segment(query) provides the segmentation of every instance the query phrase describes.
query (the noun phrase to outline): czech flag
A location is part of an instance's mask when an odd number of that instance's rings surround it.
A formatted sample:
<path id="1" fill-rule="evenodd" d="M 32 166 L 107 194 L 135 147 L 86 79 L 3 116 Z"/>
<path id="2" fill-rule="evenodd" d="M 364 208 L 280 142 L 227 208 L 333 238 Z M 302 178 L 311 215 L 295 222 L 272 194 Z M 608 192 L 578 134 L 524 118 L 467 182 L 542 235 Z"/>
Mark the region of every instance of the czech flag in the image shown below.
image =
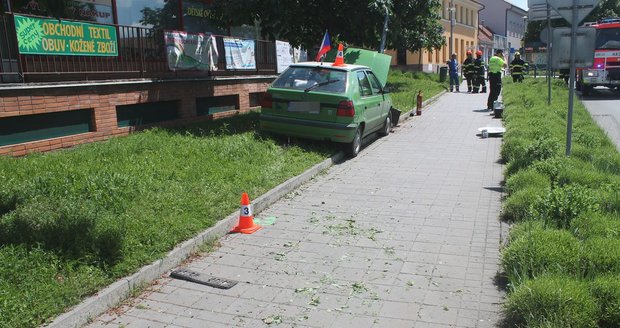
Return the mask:
<path id="1" fill-rule="evenodd" d="M 331 46 L 330 39 L 327 29 L 326 31 L 319 50 L 316 57 L 316 61 L 320 61 L 322 56 L 331 50 Z"/>

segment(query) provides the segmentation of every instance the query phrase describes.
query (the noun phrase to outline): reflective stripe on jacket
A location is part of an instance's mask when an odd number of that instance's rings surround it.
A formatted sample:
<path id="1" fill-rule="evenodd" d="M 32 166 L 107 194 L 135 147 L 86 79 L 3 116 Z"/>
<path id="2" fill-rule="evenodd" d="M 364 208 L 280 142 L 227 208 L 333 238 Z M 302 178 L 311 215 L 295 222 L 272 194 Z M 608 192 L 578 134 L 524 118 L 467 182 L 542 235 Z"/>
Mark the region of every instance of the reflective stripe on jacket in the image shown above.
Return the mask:
<path id="1" fill-rule="evenodd" d="M 521 75 L 523 74 L 523 70 L 525 66 L 525 62 L 521 59 L 516 59 L 516 58 L 511 62 L 510 66 L 511 74 L 514 75 Z"/>

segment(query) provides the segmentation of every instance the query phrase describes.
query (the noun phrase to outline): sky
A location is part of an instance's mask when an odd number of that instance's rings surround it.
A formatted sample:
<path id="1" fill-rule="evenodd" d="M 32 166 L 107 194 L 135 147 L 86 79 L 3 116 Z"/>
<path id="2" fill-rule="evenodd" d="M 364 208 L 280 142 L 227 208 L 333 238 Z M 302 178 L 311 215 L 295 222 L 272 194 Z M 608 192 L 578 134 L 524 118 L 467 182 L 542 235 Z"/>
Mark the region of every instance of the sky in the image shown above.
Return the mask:
<path id="1" fill-rule="evenodd" d="M 508 0 L 508 2 L 510 2 L 519 7 L 523 9 L 527 10 L 528 7 L 527 4 L 528 1 L 526 0 Z"/>

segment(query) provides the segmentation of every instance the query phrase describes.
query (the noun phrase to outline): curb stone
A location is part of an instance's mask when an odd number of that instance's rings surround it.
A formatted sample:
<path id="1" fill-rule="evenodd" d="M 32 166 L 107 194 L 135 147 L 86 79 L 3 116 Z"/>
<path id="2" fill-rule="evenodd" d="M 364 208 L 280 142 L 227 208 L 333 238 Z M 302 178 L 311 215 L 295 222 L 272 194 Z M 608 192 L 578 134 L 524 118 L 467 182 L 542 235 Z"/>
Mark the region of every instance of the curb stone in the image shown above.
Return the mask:
<path id="1" fill-rule="evenodd" d="M 102 314 L 110 308 L 116 306 L 129 297 L 133 291 L 150 283 L 178 266 L 202 245 L 211 240 L 219 238 L 229 232 L 236 224 L 238 220 L 238 213 L 234 212 L 218 222 L 212 227 L 205 230 L 194 237 L 180 244 L 167 254 L 165 258 L 157 260 L 150 264 L 143 267 L 133 275 L 122 278 L 83 301 L 67 312 L 54 319 L 47 327 L 57 328 L 78 327 L 88 324 L 90 320 Z M 342 151 L 316 165 L 299 175 L 284 182 L 257 198 L 252 202 L 254 210 L 257 214 L 274 203 L 282 197 L 296 189 L 320 173 L 334 164 L 342 161 L 345 157 Z"/>

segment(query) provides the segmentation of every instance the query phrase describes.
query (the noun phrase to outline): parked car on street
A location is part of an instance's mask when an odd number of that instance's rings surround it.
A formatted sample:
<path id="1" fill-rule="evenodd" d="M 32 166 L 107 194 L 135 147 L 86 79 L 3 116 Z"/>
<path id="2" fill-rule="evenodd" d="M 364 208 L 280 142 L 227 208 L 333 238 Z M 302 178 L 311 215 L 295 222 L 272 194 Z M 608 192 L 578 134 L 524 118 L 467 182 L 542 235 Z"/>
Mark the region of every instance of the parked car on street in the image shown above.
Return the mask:
<path id="1" fill-rule="evenodd" d="M 309 62 L 293 64 L 274 81 L 262 98 L 261 105 L 260 126 L 261 130 L 284 135 L 319 140 L 327 140 L 343 144 L 349 156 L 354 157 L 360 152 L 362 138 L 376 132 L 388 136 L 391 126 L 390 109 L 392 105 L 392 100 L 385 86 L 391 60 L 390 56 L 362 49 L 346 49 L 344 56 L 345 65 L 333 66 L 331 62 Z"/>

